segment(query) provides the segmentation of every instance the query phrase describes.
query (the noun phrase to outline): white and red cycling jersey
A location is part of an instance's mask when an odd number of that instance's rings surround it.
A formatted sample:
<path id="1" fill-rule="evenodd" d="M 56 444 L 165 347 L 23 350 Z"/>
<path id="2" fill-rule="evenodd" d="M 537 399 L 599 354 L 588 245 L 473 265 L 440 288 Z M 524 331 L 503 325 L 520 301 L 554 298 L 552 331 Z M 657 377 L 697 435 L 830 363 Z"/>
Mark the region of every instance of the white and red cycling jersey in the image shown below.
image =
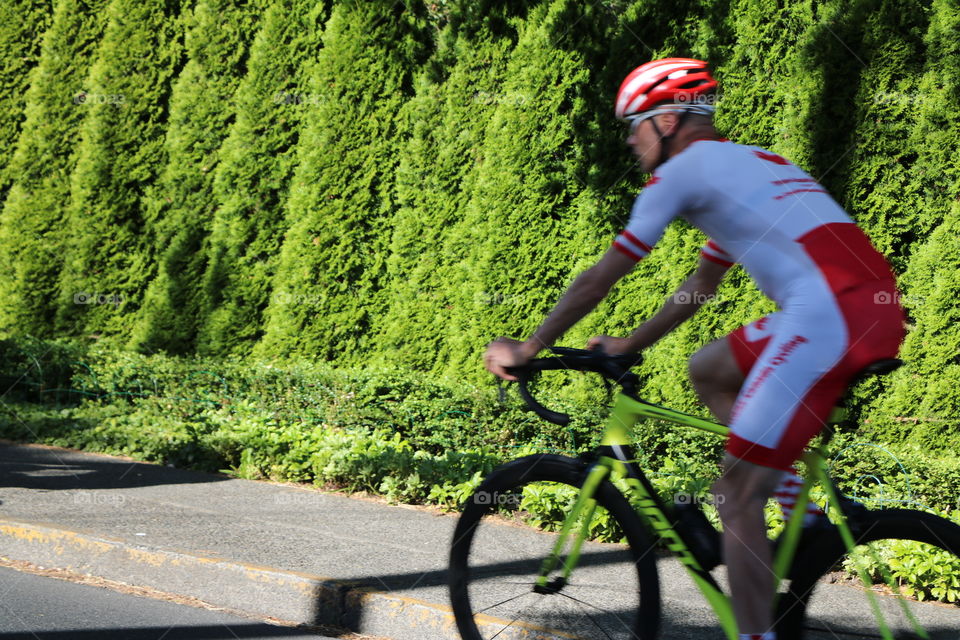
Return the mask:
<path id="1" fill-rule="evenodd" d="M 636 200 L 627 226 L 614 243 L 615 248 L 637 261 L 648 255 L 672 219 L 681 217 L 710 236 L 700 255 L 728 268 L 738 262 L 753 278 L 761 290 L 778 304 L 780 311 L 736 331 L 727 339 L 746 378 L 734 409 L 728 450 L 739 458 L 786 470 L 816 433 L 853 375 L 876 359 L 895 357 L 903 336 L 903 315 L 889 264 L 829 193 L 803 170 L 777 155 L 756 147 L 715 140 L 698 140 L 659 167 Z"/>

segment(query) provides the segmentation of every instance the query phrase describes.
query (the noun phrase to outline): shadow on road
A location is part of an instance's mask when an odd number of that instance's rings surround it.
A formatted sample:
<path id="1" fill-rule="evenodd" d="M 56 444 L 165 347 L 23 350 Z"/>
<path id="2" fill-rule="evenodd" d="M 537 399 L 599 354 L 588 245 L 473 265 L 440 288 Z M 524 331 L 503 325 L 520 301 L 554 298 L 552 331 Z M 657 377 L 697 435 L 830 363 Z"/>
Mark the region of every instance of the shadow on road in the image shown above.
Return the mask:
<path id="1" fill-rule="evenodd" d="M 164 466 L 134 462 L 63 450 L 36 446 L 19 446 L 8 444 L 0 444 L 0 487 L 15 487 L 50 491 L 59 490 L 121 489 L 157 485 L 218 482 L 230 479 L 226 476 L 182 470 Z"/>
<path id="2" fill-rule="evenodd" d="M 283 627 L 261 623 L 251 623 L 238 625 L 230 624 L 185 626 L 181 627 L 107 628 L 79 630 L 42 631 L 15 633 L 0 633 L 0 640 L 160 640 L 210 640 L 244 638 L 254 639 L 262 638 L 304 637 L 310 632 L 303 629 Z"/>

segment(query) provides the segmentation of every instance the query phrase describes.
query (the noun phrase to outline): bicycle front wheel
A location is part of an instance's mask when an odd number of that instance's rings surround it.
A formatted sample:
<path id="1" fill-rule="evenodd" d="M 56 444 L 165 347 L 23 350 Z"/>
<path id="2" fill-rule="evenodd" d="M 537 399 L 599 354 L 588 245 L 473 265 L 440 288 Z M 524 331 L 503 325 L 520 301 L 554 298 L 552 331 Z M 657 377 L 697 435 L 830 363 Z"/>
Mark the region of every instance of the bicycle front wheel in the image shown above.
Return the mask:
<path id="1" fill-rule="evenodd" d="M 552 572 L 550 589 L 534 588 L 545 557 L 551 555 L 557 536 L 518 526 L 535 503 L 539 514 L 552 509 L 560 522 L 573 503 L 589 469 L 581 460 L 552 455 L 535 455 L 522 458 L 497 468 L 487 477 L 467 503 L 456 527 L 450 558 L 450 597 L 459 631 L 463 640 L 577 638 L 611 640 L 654 640 L 659 624 L 659 587 L 653 548 L 636 513 L 618 490 L 607 481 L 596 492 L 598 506 L 594 521 L 608 523 L 611 518 L 623 533 L 626 544 L 585 543 L 579 562 L 567 582 L 557 579 L 559 571 Z"/>
<path id="2" fill-rule="evenodd" d="M 827 529 L 801 548 L 791 570 L 789 591 L 779 596 L 777 636 L 783 640 L 857 640 L 884 637 L 881 628 L 861 580 L 850 573 L 859 561 L 877 584 L 871 588 L 886 625 L 897 640 L 925 638 L 916 628 L 915 623 L 933 640 L 957 640 L 960 627 L 960 606 L 918 601 L 912 594 L 929 598 L 941 589 L 932 582 L 960 587 L 960 553 L 960 526 L 945 519 L 925 512 L 893 509 L 863 512 L 850 520 L 858 545 L 851 557 L 835 527 Z M 892 576 L 901 596 L 892 591 L 885 582 L 884 574 Z"/>

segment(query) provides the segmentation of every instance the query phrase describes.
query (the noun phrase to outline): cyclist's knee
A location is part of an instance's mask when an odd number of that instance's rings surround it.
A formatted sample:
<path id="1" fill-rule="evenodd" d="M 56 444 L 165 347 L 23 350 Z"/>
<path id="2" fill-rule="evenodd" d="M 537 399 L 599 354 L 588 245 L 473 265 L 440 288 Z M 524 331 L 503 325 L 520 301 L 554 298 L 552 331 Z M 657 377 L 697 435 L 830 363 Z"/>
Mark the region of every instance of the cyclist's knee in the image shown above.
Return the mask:
<path id="1" fill-rule="evenodd" d="M 750 463 L 733 457 L 728 454 L 724 461 L 724 473 L 713 486 L 716 504 L 722 519 L 735 518 L 745 513 L 762 510 L 768 499 L 772 496 L 783 473 L 779 470 Z"/>
<path id="2" fill-rule="evenodd" d="M 743 377 L 735 360 L 726 339 L 720 339 L 706 345 L 696 352 L 690 359 L 688 367 L 690 377 L 698 391 L 707 390 L 715 390 L 738 389 L 742 383 Z"/>

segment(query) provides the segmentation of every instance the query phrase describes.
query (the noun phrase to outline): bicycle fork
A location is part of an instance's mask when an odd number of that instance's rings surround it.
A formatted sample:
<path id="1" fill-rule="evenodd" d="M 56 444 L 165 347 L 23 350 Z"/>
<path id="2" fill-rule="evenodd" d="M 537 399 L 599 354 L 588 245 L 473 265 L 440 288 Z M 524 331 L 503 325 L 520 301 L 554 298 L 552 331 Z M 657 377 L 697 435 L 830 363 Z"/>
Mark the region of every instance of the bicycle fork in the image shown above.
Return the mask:
<path id="1" fill-rule="evenodd" d="M 589 527 L 596 509 L 595 493 L 600 486 L 610 475 L 610 467 L 600 464 L 592 465 L 588 472 L 574 506 L 564 521 L 552 553 L 544 559 L 539 576 L 533 590 L 538 593 L 555 593 L 565 586 L 573 570 L 578 563 L 583 544 L 589 534 Z M 571 549 L 563 561 L 563 569 L 560 576 L 551 581 L 547 578 L 554 570 L 561 559 L 571 532 L 578 521 L 580 521 L 579 531 L 574 537 Z"/>
<path id="2" fill-rule="evenodd" d="M 564 521 L 551 554 L 545 558 L 534 587 L 535 592 L 543 594 L 557 593 L 566 585 L 579 560 L 584 542 L 589 534 L 589 527 L 596 509 L 595 495 L 602 483 L 612 477 L 623 478 L 638 501 L 639 512 L 646 521 L 649 527 L 670 550 L 674 552 L 714 610 L 727 637 L 731 640 L 738 639 L 737 627 L 731 604 L 709 572 L 702 568 L 699 561 L 679 535 L 656 499 L 642 481 L 629 472 L 628 460 L 622 460 L 623 452 L 614 448 L 612 452 L 616 457 L 603 456 L 589 468 L 577 499 Z M 548 576 L 563 562 L 561 574 L 551 580 Z M 570 536 L 575 532 L 569 553 L 564 555 Z"/>

